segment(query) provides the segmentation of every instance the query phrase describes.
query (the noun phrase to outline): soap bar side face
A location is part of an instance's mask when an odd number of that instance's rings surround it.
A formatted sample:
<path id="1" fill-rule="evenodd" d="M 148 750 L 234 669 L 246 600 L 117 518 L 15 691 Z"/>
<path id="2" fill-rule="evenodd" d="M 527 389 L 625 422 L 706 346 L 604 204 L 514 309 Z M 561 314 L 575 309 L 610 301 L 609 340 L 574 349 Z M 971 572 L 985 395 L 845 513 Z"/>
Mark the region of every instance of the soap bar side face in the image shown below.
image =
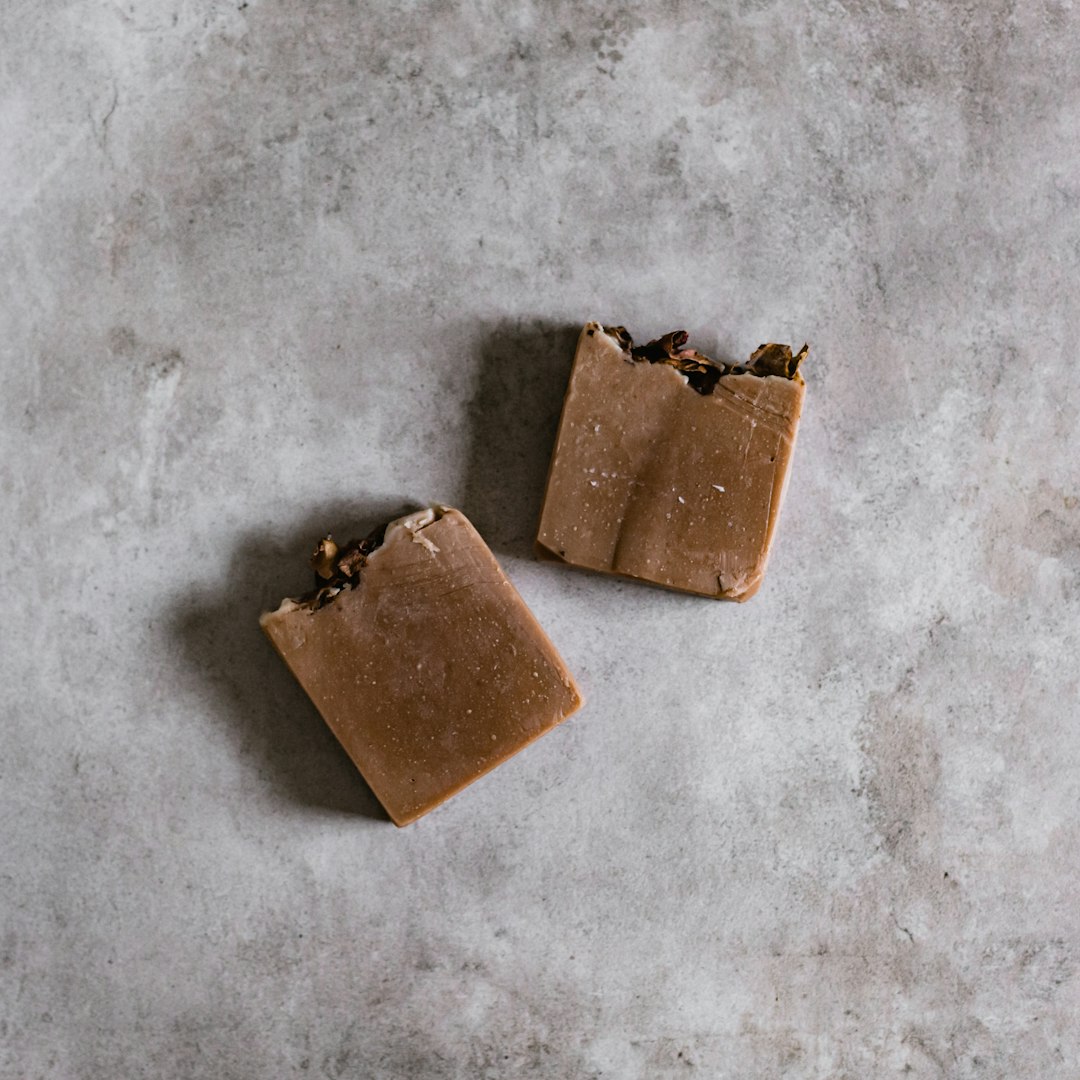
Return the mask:
<path id="1" fill-rule="evenodd" d="M 581 698 L 562 660 L 472 525 L 457 511 L 449 510 L 417 532 L 391 525 L 380 548 L 370 556 L 355 588 L 347 588 L 319 610 L 285 606 L 263 620 L 264 629 L 395 823 L 402 825 L 416 819 L 562 721 L 580 706 Z"/>
<path id="2" fill-rule="evenodd" d="M 763 577 L 787 479 L 805 388 L 802 378 L 725 373 L 710 394 L 697 393 L 678 370 L 665 364 L 634 362 L 618 339 L 591 322 L 580 337 L 551 464 L 538 536 L 540 552 L 581 567 L 639 578 L 664 586 L 712 597 L 743 600 L 754 594 Z"/>

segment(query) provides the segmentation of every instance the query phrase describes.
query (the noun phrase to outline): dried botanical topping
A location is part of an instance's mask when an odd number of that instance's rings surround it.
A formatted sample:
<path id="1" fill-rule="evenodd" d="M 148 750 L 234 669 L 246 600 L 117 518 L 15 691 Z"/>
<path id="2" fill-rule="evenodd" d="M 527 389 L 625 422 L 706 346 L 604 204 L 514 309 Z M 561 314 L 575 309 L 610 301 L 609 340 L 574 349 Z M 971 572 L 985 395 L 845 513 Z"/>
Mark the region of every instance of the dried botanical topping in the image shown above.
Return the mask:
<path id="1" fill-rule="evenodd" d="M 318 577 L 328 581 L 333 575 L 335 562 L 339 551 L 339 548 L 329 535 L 321 540 L 311 556 L 310 563 Z"/>
<path id="2" fill-rule="evenodd" d="M 702 395 L 712 394 L 720 377 L 728 371 L 727 366 L 716 362 L 693 349 L 687 348 L 688 334 L 684 329 L 670 333 L 641 347 L 631 349 L 631 356 L 635 361 L 646 360 L 652 363 L 664 363 L 674 367 L 684 375 L 692 388 Z"/>
<path id="3" fill-rule="evenodd" d="M 690 386 L 702 395 L 712 394 L 721 377 L 731 374 L 750 374 L 764 377 L 772 375 L 793 379 L 808 350 L 807 344 L 793 357 L 790 346 L 770 343 L 759 347 L 745 365 L 733 365 L 714 360 L 687 346 L 689 334 L 684 330 L 671 332 L 642 346 L 634 347 L 631 336 L 624 327 L 604 327 L 605 332 L 619 344 L 631 362 L 663 363 L 674 367 L 685 376 Z"/>
<path id="4" fill-rule="evenodd" d="M 359 582 L 359 576 L 371 553 L 383 543 L 386 527 L 384 523 L 362 540 L 353 540 L 340 549 L 329 535 L 321 540 L 311 558 L 311 564 L 316 573 L 315 590 L 305 598 L 317 609 L 327 603 L 345 587 L 353 587 Z"/>
<path id="5" fill-rule="evenodd" d="M 808 353 L 808 345 L 804 344 L 797 354 L 793 355 L 791 347 L 785 344 L 768 343 L 762 345 L 751 355 L 748 366 L 753 374 L 768 375 L 778 375 L 790 379 L 794 377 L 802 361 Z"/>
<path id="6" fill-rule="evenodd" d="M 367 560 L 367 554 L 358 546 L 349 548 L 346 552 L 338 561 L 336 569 L 339 575 L 347 579 L 351 579 L 358 575 L 365 565 Z"/>

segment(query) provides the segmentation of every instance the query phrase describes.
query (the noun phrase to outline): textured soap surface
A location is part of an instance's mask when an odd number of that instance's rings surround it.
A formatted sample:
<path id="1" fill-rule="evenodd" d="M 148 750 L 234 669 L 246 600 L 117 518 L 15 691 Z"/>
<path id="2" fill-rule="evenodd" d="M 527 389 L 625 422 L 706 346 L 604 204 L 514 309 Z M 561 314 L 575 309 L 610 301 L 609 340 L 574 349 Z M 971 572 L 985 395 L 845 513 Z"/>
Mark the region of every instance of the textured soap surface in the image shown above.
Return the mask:
<path id="1" fill-rule="evenodd" d="M 672 363 L 636 359 L 626 331 L 590 322 L 580 336 L 552 458 L 537 539 L 539 553 L 581 567 L 643 579 L 662 586 L 723 599 L 746 600 L 759 589 L 765 570 L 789 472 L 805 391 L 802 375 L 764 375 L 720 364 L 723 375 L 703 364 L 708 390 L 702 394 L 693 384 L 701 373 L 681 370 Z"/>
<path id="2" fill-rule="evenodd" d="M 389 523 L 380 544 L 362 558 L 352 581 L 301 602 L 289 600 L 260 619 L 263 628 L 396 825 L 415 820 L 558 724 L 581 705 L 580 695 L 563 661 L 471 523 L 457 510 L 437 507 Z"/>

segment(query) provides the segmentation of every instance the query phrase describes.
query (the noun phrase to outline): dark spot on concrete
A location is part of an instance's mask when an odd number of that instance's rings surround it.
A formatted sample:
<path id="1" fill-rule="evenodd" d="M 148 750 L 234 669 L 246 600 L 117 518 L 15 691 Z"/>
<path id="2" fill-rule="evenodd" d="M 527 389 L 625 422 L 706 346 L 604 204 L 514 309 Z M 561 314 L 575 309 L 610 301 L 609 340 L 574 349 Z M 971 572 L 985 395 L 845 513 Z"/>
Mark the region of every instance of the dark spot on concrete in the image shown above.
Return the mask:
<path id="1" fill-rule="evenodd" d="M 700 213 L 712 216 L 720 220 L 726 220 L 732 217 L 732 209 L 729 203 L 714 193 L 703 199 L 699 206 Z"/>
<path id="2" fill-rule="evenodd" d="M 110 329 L 108 343 L 110 351 L 116 355 L 125 356 L 134 351 L 137 341 L 135 333 L 131 327 L 126 325 L 117 325 Z"/>
<path id="3" fill-rule="evenodd" d="M 9 930 L 4 935 L 2 946 L 0 946 L 0 969 L 7 969 L 13 967 L 15 963 L 16 955 L 17 938 L 15 932 Z"/>
<path id="4" fill-rule="evenodd" d="M 183 366 L 183 354 L 176 348 L 165 351 L 159 358 L 151 362 L 150 368 L 152 373 L 158 378 L 162 379 L 166 378 Z"/>

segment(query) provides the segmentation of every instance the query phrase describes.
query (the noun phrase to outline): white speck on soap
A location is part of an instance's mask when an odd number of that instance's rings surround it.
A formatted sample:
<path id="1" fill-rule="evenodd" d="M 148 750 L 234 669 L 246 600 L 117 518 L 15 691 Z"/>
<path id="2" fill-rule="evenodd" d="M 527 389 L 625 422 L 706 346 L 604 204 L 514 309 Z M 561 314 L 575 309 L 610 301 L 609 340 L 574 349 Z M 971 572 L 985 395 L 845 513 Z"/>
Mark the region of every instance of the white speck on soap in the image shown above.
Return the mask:
<path id="1" fill-rule="evenodd" d="M 594 479 L 590 479 L 589 482 L 590 486 L 597 487 L 598 485 L 598 481 Z"/>
<path id="2" fill-rule="evenodd" d="M 678 496 L 678 500 L 677 500 L 680 504 L 684 504 L 686 502 L 685 501 L 684 497 L 680 496 Z"/>
<path id="3" fill-rule="evenodd" d="M 597 424 L 593 427 L 594 433 L 599 433 L 601 429 L 601 425 Z"/>
<path id="4" fill-rule="evenodd" d="M 719 492 L 724 493 L 725 491 L 724 486 L 717 484 L 713 484 L 713 488 Z"/>

